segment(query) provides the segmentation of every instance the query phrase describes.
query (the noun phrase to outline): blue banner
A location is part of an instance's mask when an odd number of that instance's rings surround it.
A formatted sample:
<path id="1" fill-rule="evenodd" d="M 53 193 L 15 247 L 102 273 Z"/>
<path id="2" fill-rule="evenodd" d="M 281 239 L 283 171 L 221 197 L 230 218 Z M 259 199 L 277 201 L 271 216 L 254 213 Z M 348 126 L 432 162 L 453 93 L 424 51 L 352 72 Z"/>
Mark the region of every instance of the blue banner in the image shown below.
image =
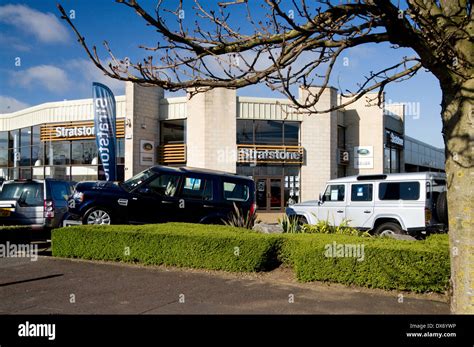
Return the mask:
<path id="1" fill-rule="evenodd" d="M 94 82 L 93 87 L 94 122 L 96 141 L 99 155 L 105 174 L 106 181 L 116 181 L 116 107 L 114 95 L 108 87 L 102 84 Z"/>

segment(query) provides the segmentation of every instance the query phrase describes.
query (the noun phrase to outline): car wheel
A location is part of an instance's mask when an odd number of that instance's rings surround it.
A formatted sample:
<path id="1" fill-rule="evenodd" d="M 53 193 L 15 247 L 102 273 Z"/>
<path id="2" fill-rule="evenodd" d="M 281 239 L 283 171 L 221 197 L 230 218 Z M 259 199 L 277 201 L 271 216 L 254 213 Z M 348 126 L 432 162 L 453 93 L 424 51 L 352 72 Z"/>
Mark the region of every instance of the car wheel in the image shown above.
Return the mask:
<path id="1" fill-rule="evenodd" d="M 448 224 L 448 208 L 446 191 L 442 192 L 442 194 L 441 192 L 437 198 L 436 207 L 436 212 L 437 218 L 438 220 L 446 225 Z"/>
<path id="2" fill-rule="evenodd" d="M 402 235 L 406 234 L 402 229 L 399 224 L 392 222 L 388 222 L 382 224 L 375 229 L 375 234 L 377 235 L 384 236 L 388 236 L 396 234 L 398 235 Z"/>
<path id="3" fill-rule="evenodd" d="M 297 219 L 298 226 L 300 226 L 300 227 L 306 224 L 308 224 L 308 222 L 306 218 L 307 217 L 302 216 L 298 216 Z"/>
<path id="4" fill-rule="evenodd" d="M 108 225 L 112 224 L 112 220 L 111 215 L 109 211 L 103 208 L 97 207 L 95 207 L 88 211 L 84 217 L 83 222 L 83 224 L 94 225 Z"/>

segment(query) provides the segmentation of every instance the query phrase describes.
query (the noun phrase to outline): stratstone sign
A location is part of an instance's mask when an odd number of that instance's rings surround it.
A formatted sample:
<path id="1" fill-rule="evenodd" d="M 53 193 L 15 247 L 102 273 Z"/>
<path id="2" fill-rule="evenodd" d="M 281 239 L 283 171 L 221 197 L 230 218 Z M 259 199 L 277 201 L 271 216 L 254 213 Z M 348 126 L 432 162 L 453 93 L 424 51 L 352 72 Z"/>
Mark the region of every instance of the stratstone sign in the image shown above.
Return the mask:
<path id="1" fill-rule="evenodd" d="M 299 146 L 256 146 L 238 145 L 238 163 L 253 163 L 264 162 L 271 163 L 269 162 L 278 163 L 303 163 L 303 148 Z"/>
<path id="2" fill-rule="evenodd" d="M 56 127 L 55 129 L 56 137 L 61 138 L 83 137 L 86 136 L 94 136 L 94 130 L 95 130 L 93 126 L 74 126 L 72 127 Z"/>

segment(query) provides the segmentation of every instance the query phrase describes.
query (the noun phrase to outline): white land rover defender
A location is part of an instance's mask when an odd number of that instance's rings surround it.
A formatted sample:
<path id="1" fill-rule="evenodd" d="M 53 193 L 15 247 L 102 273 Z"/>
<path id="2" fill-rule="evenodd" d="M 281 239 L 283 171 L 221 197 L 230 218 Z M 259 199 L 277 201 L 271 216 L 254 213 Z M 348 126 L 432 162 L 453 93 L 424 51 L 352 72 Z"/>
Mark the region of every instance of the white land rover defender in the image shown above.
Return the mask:
<path id="1" fill-rule="evenodd" d="M 328 181 L 324 194 L 319 196 L 319 200 L 300 203 L 287 207 L 286 214 L 290 217 L 297 217 L 300 224 L 316 224 L 318 220 L 326 220 L 333 225 L 339 225 L 343 220 L 348 221 L 349 225 L 361 230 L 368 230 L 376 234 L 406 234 L 417 235 L 428 232 L 447 232 L 448 220 L 446 190 L 446 177 L 445 173 L 429 172 L 411 173 L 370 175 L 364 175 L 341 178 Z"/>

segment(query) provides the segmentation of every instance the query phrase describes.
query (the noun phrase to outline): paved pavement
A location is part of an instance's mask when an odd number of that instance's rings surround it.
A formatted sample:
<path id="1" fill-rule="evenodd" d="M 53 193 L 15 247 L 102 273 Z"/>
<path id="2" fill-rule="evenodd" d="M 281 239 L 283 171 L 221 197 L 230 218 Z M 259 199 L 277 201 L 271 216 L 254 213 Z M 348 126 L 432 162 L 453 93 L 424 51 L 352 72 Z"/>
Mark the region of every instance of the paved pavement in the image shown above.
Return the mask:
<path id="1" fill-rule="evenodd" d="M 213 271 L 193 270 L 159 267 L 146 267 L 134 265 L 39 257 L 36 262 L 26 258 L 0 258 L 0 314 L 206 314 L 293 314 L 448 314 L 450 309 L 441 296 L 404 294 L 402 299 L 398 293 L 317 283 L 302 284 L 294 281 L 291 270 L 278 270 L 264 274 L 235 274 Z"/>

